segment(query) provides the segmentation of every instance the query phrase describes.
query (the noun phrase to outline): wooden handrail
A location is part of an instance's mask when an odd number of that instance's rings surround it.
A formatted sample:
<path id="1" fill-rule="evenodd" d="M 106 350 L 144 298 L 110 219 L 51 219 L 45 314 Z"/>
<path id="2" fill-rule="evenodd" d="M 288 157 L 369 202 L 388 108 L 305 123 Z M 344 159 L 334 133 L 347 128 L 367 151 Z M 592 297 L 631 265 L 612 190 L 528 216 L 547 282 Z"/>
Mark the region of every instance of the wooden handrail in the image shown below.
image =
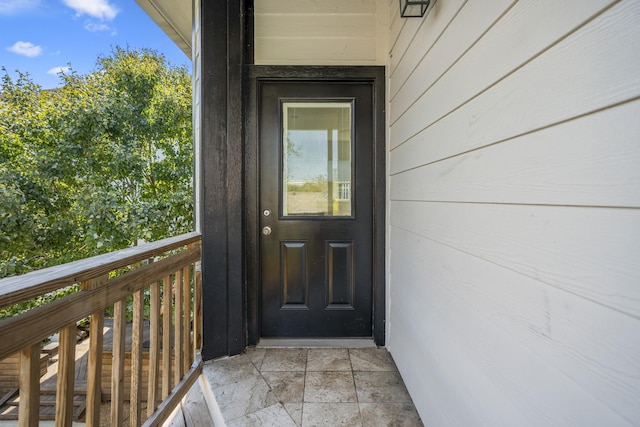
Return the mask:
<path id="1" fill-rule="evenodd" d="M 147 420 L 143 426 L 146 427 L 157 427 L 163 425 L 175 408 L 185 396 L 190 387 L 195 383 L 202 371 L 202 362 L 199 355 L 198 355 L 190 368 L 179 383 L 175 387 L 170 395 Z"/>
<path id="2" fill-rule="evenodd" d="M 0 279 L 0 308 L 2 308 L 28 300 L 55 290 L 98 277 L 117 269 L 125 267 L 192 243 L 200 241 L 200 233 L 192 232 L 178 236 L 84 259 L 58 266 L 51 267 L 39 270 L 22 275 Z"/>
<path id="3" fill-rule="evenodd" d="M 201 257 L 200 234 L 190 233 L 184 235 L 18 276 L 0 280 L 0 307 L 24 301 L 73 284 L 82 284 L 77 292 L 0 322 L 0 359 L 17 352 L 21 355 L 19 425 L 37 425 L 40 388 L 37 372 L 41 340 L 60 331 L 60 345 L 56 403 L 56 425 L 69 425 L 73 417 L 76 323 L 91 315 L 90 355 L 87 367 L 86 398 L 86 426 L 97 426 L 100 422 L 100 401 L 105 392 L 103 386 L 111 386 L 111 422 L 120 423 L 123 418 L 123 401 L 131 399 L 129 425 L 139 426 L 148 415 L 154 420 L 165 418 L 168 410 L 192 383 L 194 372 L 198 372 L 201 323 L 201 299 L 199 262 Z M 111 384 L 101 384 L 103 349 L 102 330 L 105 309 L 114 306 L 113 362 L 110 356 L 105 363 L 111 362 Z M 149 304 L 151 344 L 147 373 L 143 374 L 143 336 L 144 296 L 147 292 L 150 296 Z M 134 321 L 131 353 L 125 349 L 124 336 L 127 298 L 134 295 Z M 132 356 L 131 374 L 125 374 L 125 359 Z M 141 401 L 150 398 L 147 411 L 143 413 Z M 131 384 L 131 394 L 123 388 L 123 381 Z M 150 389 L 143 394 L 144 379 Z M 143 260 L 155 261 L 141 264 Z M 163 400 L 158 408 L 158 399 Z"/>
<path id="4" fill-rule="evenodd" d="M 19 350 L 30 343 L 46 338 L 72 322 L 76 322 L 98 311 L 103 310 L 138 290 L 177 270 L 183 265 L 195 262 L 200 259 L 200 248 L 189 249 L 173 256 L 139 268 L 109 280 L 106 285 L 96 289 L 76 293 L 0 322 L 0 336 L 4 337 L 0 345 L 0 359 L 5 357 Z"/>

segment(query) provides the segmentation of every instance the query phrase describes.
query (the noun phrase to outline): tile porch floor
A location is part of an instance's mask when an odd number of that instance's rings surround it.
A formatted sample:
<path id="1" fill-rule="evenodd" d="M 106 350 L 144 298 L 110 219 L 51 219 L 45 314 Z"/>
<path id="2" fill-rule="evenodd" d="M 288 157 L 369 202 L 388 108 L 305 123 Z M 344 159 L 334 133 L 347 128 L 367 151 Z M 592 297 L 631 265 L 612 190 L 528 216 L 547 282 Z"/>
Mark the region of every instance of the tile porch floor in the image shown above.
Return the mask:
<path id="1" fill-rule="evenodd" d="M 251 426 L 303 426 L 423 426 L 392 358 L 385 348 L 249 348 L 245 354 L 205 363 L 203 373 L 216 400 L 220 412 L 228 427 Z"/>

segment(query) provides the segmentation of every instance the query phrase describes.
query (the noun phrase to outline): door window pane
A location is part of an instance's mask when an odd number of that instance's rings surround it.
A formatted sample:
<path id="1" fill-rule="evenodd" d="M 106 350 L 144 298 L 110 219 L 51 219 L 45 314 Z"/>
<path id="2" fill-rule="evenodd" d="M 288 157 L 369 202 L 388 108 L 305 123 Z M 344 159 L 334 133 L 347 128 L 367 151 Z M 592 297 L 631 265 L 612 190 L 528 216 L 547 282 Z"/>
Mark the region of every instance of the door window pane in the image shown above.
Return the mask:
<path id="1" fill-rule="evenodd" d="M 352 216 L 352 102 L 283 102 L 282 178 L 283 216 Z"/>

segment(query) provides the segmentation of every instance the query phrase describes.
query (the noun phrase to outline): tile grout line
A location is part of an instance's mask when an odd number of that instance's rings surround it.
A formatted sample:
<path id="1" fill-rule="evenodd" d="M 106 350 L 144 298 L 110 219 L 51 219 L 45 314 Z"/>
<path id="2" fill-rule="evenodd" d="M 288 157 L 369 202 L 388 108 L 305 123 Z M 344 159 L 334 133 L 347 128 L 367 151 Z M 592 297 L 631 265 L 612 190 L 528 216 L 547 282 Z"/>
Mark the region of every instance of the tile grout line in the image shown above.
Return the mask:
<path id="1" fill-rule="evenodd" d="M 356 397 L 356 402 L 358 409 L 358 413 L 359 421 L 361 426 L 365 426 L 364 425 L 360 403 L 360 400 L 355 380 L 355 372 L 353 368 L 353 365 L 351 361 L 351 349 L 348 349 L 348 353 L 351 370 L 351 374 L 353 382 L 354 390 Z"/>
<path id="2" fill-rule="evenodd" d="M 294 424 L 301 427 L 304 423 L 305 414 L 308 412 L 313 419 L 314 413 L 309 408 L 305 401 L 306 400 L 307 374 L 312 373 L 329 373 L 350 372 L 352 382 L 352 386 L 355 394 L 353 403 L 357 404 L 358 416 L 358 425 L 363 426 L 366 419 L 371 416 L 362 407 L 362 403 L 370 409 L 372 405 L 385 402 L 369 401 L 365 392 L 362 397 L 365 401 L 361 401 L 356 380 L 355 381 L 356 373 L 361 373 L 395 374 L 402 379 L 394 362 L 391 356 L 391 366 L 388 365 L 386 360 L 379 351 L 366 351 L 362 355 L 360 349 L 345 349 L 348 357 L 348 368 L 344 369 L 345 364 L 339 360 L 344 356 L 336 355 L 335 352 L 328 351 L 332 357 L 326 357 L 321 350 L 315 351 L 308 349 L 299 349 L 305 352 L 301 355 L 304 359 L 304 376 L 302 379 L 302 389 L 297 396 L 301 396 L 300 411 L 295 418 L 285 407 L 285 413 L 282 414 Z M 284 401 L 280 401 L 279 397 L 275 395 L 275 391 L 263 375 L 271 371 L 262 371 L 265 362 L 269 362 L 267 369 L 272 366 L 273 358 L 271 354 L 266 355 L 272 351 L 266 350 L 261 358 L 250 359 L 251 364 L 257 371 L 259 376 L 273 393 L 279 403 L 284 407 Z M 297 366 L 290 365 L 288 372 L 298 372 L 299 361 Z M 391 401 L 396 406 L 406 403 L 403 401 Z M 351 417 L 355 421 L 355 407 Z M 353 352 L 356 353 L 356 362 L 353 361 Z M 320 371 L 309 371 L 314 367 Z M 415 406 L 411 400 L 410 402 L 415 412 Z M 363 380 L 366 384 L 366 374 Z M 334 403 L 349 403 L 345 401 Z M 207 380 L 207 386 L 211 386 Z M 371 387 L 383 387 L 383 385 Z M 284 359 L 289 360 L 286 356 Z M 314 362 L 313 366 L 310 362 Z M 360 369 L 355 370 L 356 367 Z"/>
<path id="3" fill-rule="evenodd" d="M 289 418 L 293 424 L 298 425 L 295 421 L 290 413 L 285 406 L 285 402 L 281 401 L 271 386 L 268 382 L 264 377 L 262 369 L 261 369 L 267 354 L 266 350 L 262 359 L 259 370 L 256 366 L 256 368 L 260 376 L 267 385 L 269 389 L 274 395 L 277 400 L 277 405 L 278 403 L 282 407 Z M 303 403 L 301 409 L 301 414 L 303 414 Z M 284 372 L 297 372 L 295 371 L 281 371 Z M 305 360 L 305 373 L 306 371 L 306 358 Z M 303 388 L 303 395 L 304 393 L 304 386 Z M 300 422 L 302 425 L 302 418 Z M 255 367 L 255 362 L 254 365 Z"/>
<path id="4" fill-rule="evenodd" d="M 307 376 L 308 360 L 309 350 L 307 349 L 305 361 L 305 368 L 303 384 L 302 395 L 302 402 L 301 413 L 300 426 L 303 426 L 304 422 L 305 400 L 306 384 Z"/>

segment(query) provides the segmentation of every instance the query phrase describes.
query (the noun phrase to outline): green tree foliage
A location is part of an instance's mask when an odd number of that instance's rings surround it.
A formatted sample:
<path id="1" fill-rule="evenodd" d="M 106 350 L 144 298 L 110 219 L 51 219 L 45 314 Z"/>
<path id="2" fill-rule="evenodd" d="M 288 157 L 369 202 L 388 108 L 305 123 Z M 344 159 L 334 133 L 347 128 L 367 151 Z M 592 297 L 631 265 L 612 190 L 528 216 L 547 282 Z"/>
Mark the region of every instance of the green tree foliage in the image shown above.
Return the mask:
<path id="1" fill-rule="evenodd" d="M 152 50 L 116 47 L 109 55 L 98 58 L 95 71 L 85 76 L 72 72 L 61 76 L 61 88 L 44 90 L 32 82 L 29 76 L 21 73 L 13 80 L 4 69 L 0 97 L 0 278 L 135 245 L 141 240 L 152 241 L 193 230 L 191 98 L 191 81 L 186 68 L 169 65 L 163 56 Z"/>

